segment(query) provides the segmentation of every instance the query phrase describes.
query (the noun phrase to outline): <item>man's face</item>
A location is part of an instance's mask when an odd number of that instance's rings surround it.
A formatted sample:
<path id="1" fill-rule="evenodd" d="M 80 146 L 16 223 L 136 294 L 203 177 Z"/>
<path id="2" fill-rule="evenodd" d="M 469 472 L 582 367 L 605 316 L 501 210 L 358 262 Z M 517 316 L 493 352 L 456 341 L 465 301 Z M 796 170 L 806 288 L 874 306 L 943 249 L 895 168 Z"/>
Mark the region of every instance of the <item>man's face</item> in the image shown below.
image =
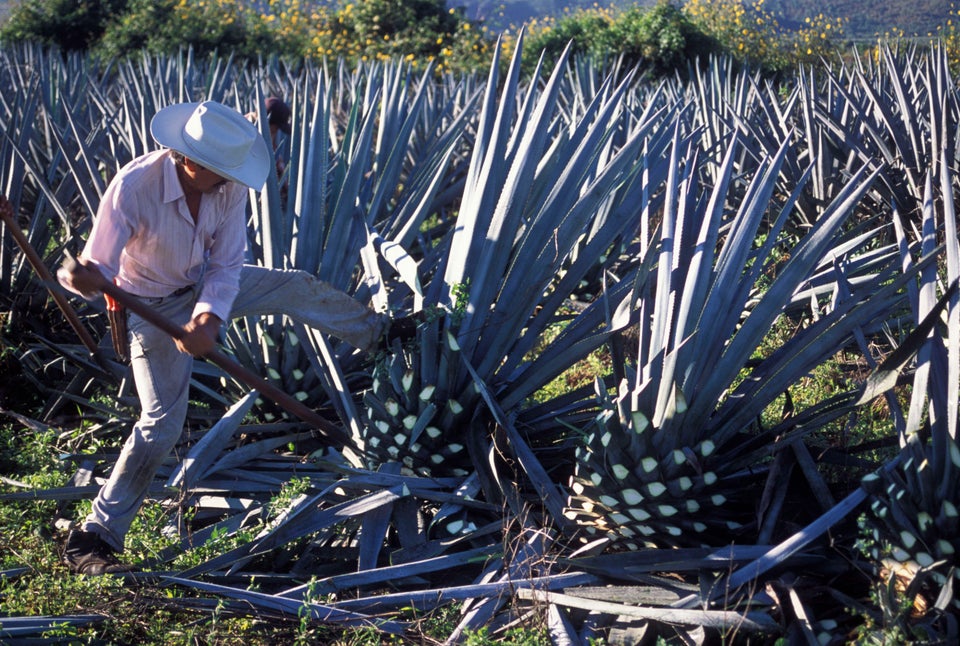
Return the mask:
<path id="1" fill-rule="evenodd" d="M 229 181 L 225 178 L 188 158 L 185 162 L 184 167 L 184 175 L 191 188 L 203 193 L 211 193 L 216 191 Z"/>

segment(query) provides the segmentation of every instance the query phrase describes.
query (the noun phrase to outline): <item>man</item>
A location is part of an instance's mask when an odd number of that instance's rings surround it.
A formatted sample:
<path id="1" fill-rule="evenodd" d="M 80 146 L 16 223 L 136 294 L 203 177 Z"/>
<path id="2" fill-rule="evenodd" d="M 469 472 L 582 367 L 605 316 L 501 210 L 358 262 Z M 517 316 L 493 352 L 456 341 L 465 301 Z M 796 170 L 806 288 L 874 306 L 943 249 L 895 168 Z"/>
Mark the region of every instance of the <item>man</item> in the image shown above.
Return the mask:
<path id="1" fill-rule="evenodd" d="M 274 153 L 277 176 L 281 178 L 286 167 L 278 143 L 278 134 L 282 132 L 288 137 L 291 132 L 291 123 L 292 113 L 290 107 L 281 99 L 275 96 L 271 96 L 265 99 L 264 105 L 270 137 L 270 144 Z M 244 116 L 253 123 L 257 125 L 258 117 L 258 112 L 249 112 Z"/>
<path id="2" fill-rule="evenodd" d="M 283 100 L 277 97 L 272 96 L 265 99 L 265 106 L 268 119 L 268 124 L 271 135 L 271 141 L 274 149 L 277 149 L 277 135 L 279 131 L 289 136 L 291 131 L 291 110 Z"/>
<path id="3" fill-rule="evenodd" d="M 390 320 L 306 272 L 276 270 L 244 264 L 248 188 L 261 190 L 273 165 L 271 152 L 259 131 L 240 113 L 214 101 L 169 106 L 155 114 L 150 133 L 162 149 L 137 158 L 120 170 L 105 192 L 84 249 L 75 267 L 59 269 L 58 280 L 68 289 L 88 299 L 98 297 L 105 280 L 113 282 L 183 328 L 184 336 L 175 340 L 130 312 L 128 321 L 131 364 L 142 412 L 81 528 L 69 532 L 63 558 L 74 572 L 89 574 L 117 573 L 131 569 L 116 558 L 124 546 L 124 539 L 155 474 L 180 437 L 186 414 L 193 357 L 204 355 L 215 347 L 222 325 L 228 318 L 280 312 L 364 350 L 372 348 L 385 332 Z"/>

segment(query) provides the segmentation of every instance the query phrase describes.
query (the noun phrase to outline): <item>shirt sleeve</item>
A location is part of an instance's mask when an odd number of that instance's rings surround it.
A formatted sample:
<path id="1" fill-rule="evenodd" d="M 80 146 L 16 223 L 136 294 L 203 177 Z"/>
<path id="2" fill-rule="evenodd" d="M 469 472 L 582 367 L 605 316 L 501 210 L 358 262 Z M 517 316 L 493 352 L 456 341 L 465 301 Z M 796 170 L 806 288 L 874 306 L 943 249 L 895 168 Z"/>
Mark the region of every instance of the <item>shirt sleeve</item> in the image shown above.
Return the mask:
<path id="1" fill-rule="evenodd" d="M 193 316 L 208 312 L 214 314 L 223 321 L 229 320 L 230 312 L 239 289 L 239 281 L 244 259 L 246 244 L 246 209 L 249 189 L 239 184 L 231 183 L 226 186 L 222 197 L 224 205 L 220 214 L 220 219 L 210 246 L 208 250 L 202 290 L 193 311 Z"/>
<path id="2" fill-rule="evenodd" d="M 96 264 L 106 279 L 113 282 L 120 270 L 121 253 L 134 230 L 128 212 L 124 207 L 121 198 L 123 180 L 119 179 L 109 185 L 102 198 L 87 241 L 81 254 L 82 258 Z"/>

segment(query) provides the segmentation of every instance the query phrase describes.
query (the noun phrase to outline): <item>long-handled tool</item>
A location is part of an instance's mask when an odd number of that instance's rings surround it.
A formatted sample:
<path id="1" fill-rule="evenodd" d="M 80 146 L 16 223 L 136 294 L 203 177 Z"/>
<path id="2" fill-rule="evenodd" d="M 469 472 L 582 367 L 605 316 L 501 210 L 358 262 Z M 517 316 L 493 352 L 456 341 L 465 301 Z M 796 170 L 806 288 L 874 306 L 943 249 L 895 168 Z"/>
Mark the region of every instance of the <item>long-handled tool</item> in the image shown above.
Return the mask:
<path id="1" fill-rule="evenodd" d="M 53 288 L 57 282 L 15 221 L 8 201 L 4 197 L 0 203 L 0 217 L 6 226 L 11 235 L 29 263 L 44 283 L 59 308 L 84 345 L 100 366 L 112 374 L 116 372 L 109 365 L 89 331 L 84 327 L 78 316 L 62 293 Z"/>
<path id="2" fill-rule="evenodd" d="M 218 366 L 228 374 L 261 393 L 298 418 L 315 426 L 319 431 L 330 439 L 357 450 L 353 440 L 347 433 L 306 406 L 301 402 L 214 348 L 202 357 Z M 181 339 L 185 334 L 184 329 L 121 288 L 104 279 L 98 286 L 102 292 L 108 295 L 128 310 L 136 314 L 175 339 Z M 63 265 L 69 270 L 74 271 L 76 260 L 69 256 Z"/>

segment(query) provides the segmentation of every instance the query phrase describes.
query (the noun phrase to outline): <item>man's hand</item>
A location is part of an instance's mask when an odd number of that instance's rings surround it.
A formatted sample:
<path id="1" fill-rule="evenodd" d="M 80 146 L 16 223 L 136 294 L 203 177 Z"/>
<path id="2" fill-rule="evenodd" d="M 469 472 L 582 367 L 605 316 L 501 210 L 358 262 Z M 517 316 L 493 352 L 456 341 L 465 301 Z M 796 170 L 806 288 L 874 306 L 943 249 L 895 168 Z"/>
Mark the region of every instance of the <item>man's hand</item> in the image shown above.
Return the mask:
<path id="1" fill-rule="evenodd" d="M 84 260 L 75 260 L 69 258 L 57 271 L 57 280 L 67 289 L 89 300 L 96 298 L 100 295 L 107 281 L 95 264 Z"/>
<path id="2" fill-rule="evenodd" d="M 214 314 L 207 312 L 196 316 L 183 327 L 185 334 L 180 338 L 175 340 L 177 346 L 180 351 L 196 357 L 200 357 L 212 351 L 216 346 L 222 321 Z"/>

